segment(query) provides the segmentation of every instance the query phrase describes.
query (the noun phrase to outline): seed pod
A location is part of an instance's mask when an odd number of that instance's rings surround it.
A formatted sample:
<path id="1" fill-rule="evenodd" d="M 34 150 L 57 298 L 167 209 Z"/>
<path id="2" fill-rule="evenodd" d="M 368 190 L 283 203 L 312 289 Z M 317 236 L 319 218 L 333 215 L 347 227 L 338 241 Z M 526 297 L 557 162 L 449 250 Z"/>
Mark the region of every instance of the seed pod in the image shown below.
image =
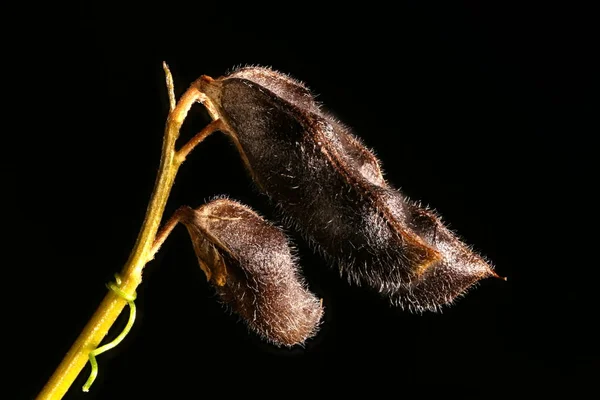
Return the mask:
<path id="1" fill-rule="evenodd" d="M 205 76 L 200 79 L 200 90 L 204 92 L 235 143 L 254 181 L 278 206 L 289 223 L 294 226 L 328 259 L 335 262 L 352 283 L 371 286 L 401 306 L 417 311 L 434 310 L 451 301 L 479 279 L 495 275 L 490 266 L 453 235 L 434 214 L 420 207 L 390 186 L 382 176 L 377 158 L 347 128 L 323 111 L 305 86 L 283 74 L 265 68 L 247 67 L 215 80 Z"/>
<path id="2" fill-rule="evenodd" d="M 323 311 L 320 301 L 307 288 L 299 272 L 287 240 L 282 231 L 270 224 L 246 206 L 227 199 L 217 199 L 194 210 L 188 207 L 180 208 L 181 222 L 187 227 L 199 262 L 202 269 L 222 300 L 248 324 L 249 328 L 276 345 L 291 346 L 302 343 L 316 333 Z"/>

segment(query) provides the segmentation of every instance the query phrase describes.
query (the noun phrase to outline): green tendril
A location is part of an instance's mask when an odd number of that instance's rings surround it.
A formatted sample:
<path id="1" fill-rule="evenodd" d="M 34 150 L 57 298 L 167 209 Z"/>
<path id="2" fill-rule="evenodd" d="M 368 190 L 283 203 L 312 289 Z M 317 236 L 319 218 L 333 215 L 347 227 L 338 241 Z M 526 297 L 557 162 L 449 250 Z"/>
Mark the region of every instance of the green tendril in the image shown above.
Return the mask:
<path id="1" fill-rule="evenodd" d="M 136 308 L 134 301 L 136 298 L 136 293 L 129 295 L 120 289 L 121 279 L 119 275 L 115 274 L 115 282 L 109 282 L 107 285 L 108 289 L 113 291 L 117 295 L 127 301 L 130 309 L 129 319 L 123 331 L 111 342 L 94 350 L 89 353 L 89 359 L 91 367 L 91 372 L 89 377 L 82 389 L 84 392 L 88 392 L 96 378 L 98 373 L 98 364 L 96 360 L 96 356 L 114 348 L 124 339 L 131 329 L 135 320 L 136 314 Z"/>

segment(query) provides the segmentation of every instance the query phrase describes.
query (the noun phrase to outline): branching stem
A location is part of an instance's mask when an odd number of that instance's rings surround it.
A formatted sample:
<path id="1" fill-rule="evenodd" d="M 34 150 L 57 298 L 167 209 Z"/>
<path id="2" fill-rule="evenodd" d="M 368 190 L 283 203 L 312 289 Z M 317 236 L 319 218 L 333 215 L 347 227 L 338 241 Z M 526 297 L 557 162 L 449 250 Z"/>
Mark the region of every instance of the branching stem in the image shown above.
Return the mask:
<path id="1" fill-rule="evenodd" d="M 129 258 L 120 274 L 121 280 L 119 288 L 125 296 L 109 291 L 68 352 L 38 396 L 37 400 L 52 400 L 61 399 L 66 393 L 88 361 L 90 353 L 97 348 L 128 302 L 126 297 L 132 297 L 141 281 L 143 268 L 152 258 L 166 237 L 162 236 L 155 247 L 155 241 L 169 195 L 179 167 L 189 152 L 204 138 L 219 128 L 220 124 L 215 121 L 204 129 L 182 148 L 182 153 L 176 152 L 175 145 L 182 125 L 192 105 L 197 102 L 202 102 L 211 110 L 213 105 L 206 104 L 206 98 L 199 90 L 200 79 L 193 83 L 176 104 L 174 93 L 172 76 L 166 64 L 163 64 L 166 76 L 170 107 L 170 111 L 166 124 L 161 155 L 160 165 L 153 191 L 142 227 Z"/>

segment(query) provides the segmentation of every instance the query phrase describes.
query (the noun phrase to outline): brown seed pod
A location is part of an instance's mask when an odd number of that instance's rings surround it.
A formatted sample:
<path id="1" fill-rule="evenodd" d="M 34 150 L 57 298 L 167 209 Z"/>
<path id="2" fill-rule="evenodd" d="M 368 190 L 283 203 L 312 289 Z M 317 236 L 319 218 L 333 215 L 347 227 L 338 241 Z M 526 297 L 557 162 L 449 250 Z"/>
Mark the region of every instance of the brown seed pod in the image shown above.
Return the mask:
<path id="1" fill-rule="evenodd" d="M 490 266 L 450 232 L 435 215 L 411 201 L 389 185 L 382 176 L 377 158 L 344 126 L 323 111 L 305 86 L 283 74 L 262 67 L 247 67 L 215 80 L 209 77 L 200 78 L 200 90 L 206 94 L 212 108 L 224 124 L 226 133 L 233 139 L 254 181 L 278 206 L 289 223 L 294 226 L 328 259 L 334 260 L 351 282 L 370 286 L 386 295 L 395 303 L 414 311 L 433 310 L 450 302 L 479 279 L 495 275 Z"/>
<path id="2" fill-rule="evenodd" d="M 251 330 L 276 345 L 291 346 L 303 343 L 317 332 L 323 311 L 320 301 L 309 291 L 300 274 L 286 237 L 280 229 L 270 224 L 248 207 L 229 199 L 216 199 L 195 210 L 184 206 L 178 211 L 181 221 L 188 229 L 200 266 L 222 300 L 245 321 Z"/>

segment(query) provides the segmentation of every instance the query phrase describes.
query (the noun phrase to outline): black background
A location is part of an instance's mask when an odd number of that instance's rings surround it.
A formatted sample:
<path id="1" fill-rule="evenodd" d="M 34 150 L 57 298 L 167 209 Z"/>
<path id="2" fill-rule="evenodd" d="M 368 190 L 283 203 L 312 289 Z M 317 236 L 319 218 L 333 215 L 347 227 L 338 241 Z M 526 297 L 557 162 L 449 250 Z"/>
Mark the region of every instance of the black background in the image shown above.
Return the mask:
<path id="1" fill-rule="evenodd" d="M 7 346 L 17 357 L 11 363 L 23 399 L 36 396 L 107 291 L 104 285 L 124 264 L 138 232 L 154 182 L 168 105 L 161 62 L 170 63 L 178 96 L 200 75 L 220 76 L 236 65 L 266 64 L 306 82 L 322 102 L 374 149 L 391 184 L 438 210 L 453 229 L 489 259 L 509 282 L 488 279 L 442 314 L 413 315 L 391 307 L 374 293 L 347 285 L 294 235 L 309 287 L 325 300 L 326 317 L 320 334 L 303 348 L 282 350 L 263 343 L 218 304 L 198 267 L 185 229 L 177 228 L 147 270 L 138 292 L 138 318 L 130 335 L 115 349 L 98 357 L 100 374 L 88 395 L 79 391 L 90 370 L 85 367 L 66 399 L 194 398 L 247 396 L 286 397 L 305 390 L 315 397 L 352 395 L 401 397 L 453 391 L 474 393 L 480 396 L 564 393 L 576 396 L 593 389 L 600 370 L 594 272 L 598 267 L 593 226 L 595 179 L 591 116 L 598 106 L 591 80 L 598 70 L 592 63 L 596 50 L 589 11 L 550 7 L 484 6 L 474 2 L 442 6 L 405 1 L 388 7 L 373 4 L 343 5 L 327 10 L 305 3 L 267 8 L 246 3 L 243 8 L 226 3 L 165 4 L 126 8 L 108 5 L 32 8 L 6 43 L 16 53 L 5 63 L 15 72 L 4 79 L 17 86 L 11 99 L 19 129 L 5 132 L 14 160 L 6 173 L 17 205 L 7 213 L 21 222 L 12 231 L 4 267 L 16 276 L 5 278 L 15 339 Z M 196 149 L 180 171 L 165 216 L 181 205 L 198 206 L 217 194 L 226 194 L 272 217 L 269 204 L 253 187 L 230 141 L 216 134 Z M 184 126 L 182 140 L 203 127 L 210 119 L 197 105 Z M 109 335 L 113 338 L 127 321 L 123 314 Z"/>

